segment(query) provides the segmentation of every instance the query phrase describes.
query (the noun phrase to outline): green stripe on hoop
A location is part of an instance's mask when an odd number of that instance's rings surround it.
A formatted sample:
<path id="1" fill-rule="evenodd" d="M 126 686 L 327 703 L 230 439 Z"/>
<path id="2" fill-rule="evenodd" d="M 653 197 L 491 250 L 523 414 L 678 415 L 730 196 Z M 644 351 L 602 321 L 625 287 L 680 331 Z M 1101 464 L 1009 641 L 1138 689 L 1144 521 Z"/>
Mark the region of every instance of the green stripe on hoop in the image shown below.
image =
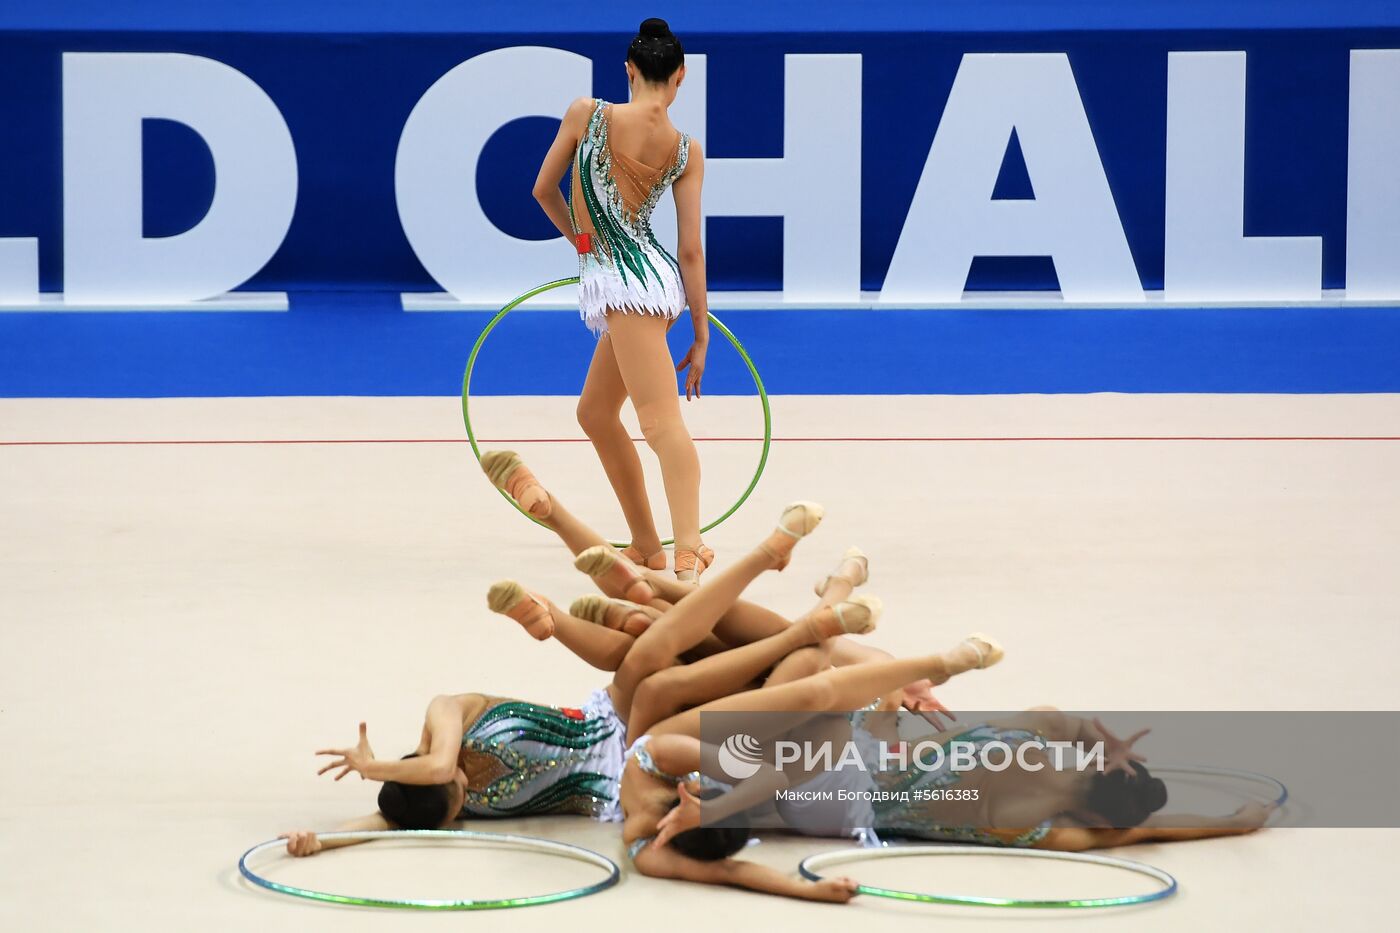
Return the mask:
<path id="1" fill-rule="evenodd" d="M 286 840 L 278 838 L 255 846 L 243 854 L 238 863 L 238 870 L 247 881 L 273 892 L 325 903 L 364 907 L 445 911 L 505 909 L 533 906 L 577 899 L 601 892 L 615 885 L 621 876 L 615 861 L 583 847 L 542 838 L 521 835 L 460 830 L 392 830 L 377 831 L 334 832 L 319 834 L 320 839 L 345 843 L 389 839 L 417 838 L 436 841 L 501 843 L 546 854 L 569 857 L 602 869 L 607 875 L 601 880 L 584 886 L 540 894 L 501 898 L 404 899 L 360 896 L 307 889 L 266 878 L 249 865 L 257 856 L 266 852 L 285 848 Z"/>
<path id="2" fill-rule="evenodd" d="M 708 314 L 708 320 L 733 346 L 749 371 L 759 396 L 763 413 L 764 431 L 760 456 L 754 473 L 740 497 L 717 518 L 702 526 L 701 531 L 706 532 L 716 527 L 733 515 L 750 497 L 761 478 L 770 453 L 772 418 L 768 395 L 756 366 L 748 352 L 730 329 L 712 314 Z M 579 283 L 579 277 L 570 277 L 545 283 L 521 294 L 502 307 L 485 326 L 470 351 L 463 378 L 462 401 L 463 419 L 471 449 L 479 463 L 482 455 L 470 418 L 470 391 L 472 375 L 479 353 L 487 338 L 506 315 L 527 300 L 546 291 Z M 497 490 L 499 494 L 526 518 L 538 525 L 544 524 L 524 510 L 504 490 Z M 625 547 L 629 542 L 609 541 L 615 547 Z M 674 538 L 662 540 L 662 546 L 674 544 Z"/>

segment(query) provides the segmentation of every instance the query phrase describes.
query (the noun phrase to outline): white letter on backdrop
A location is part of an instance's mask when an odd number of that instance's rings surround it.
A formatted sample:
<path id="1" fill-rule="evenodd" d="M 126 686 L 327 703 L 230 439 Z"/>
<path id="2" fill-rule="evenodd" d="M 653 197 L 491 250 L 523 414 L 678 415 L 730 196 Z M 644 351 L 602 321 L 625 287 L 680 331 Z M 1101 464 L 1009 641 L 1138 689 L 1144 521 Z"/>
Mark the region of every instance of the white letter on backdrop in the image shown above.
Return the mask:
<path id="1" fill-rule="evenodd" d="M 784 122 L 784 155 L 779 158 L 713 158 L 706 149 L 706 175 L 702 209 L 705 216 L 783 217 L 783 300 L 856 301 L 860 292 L 861 156 L 861 55 L 844 54 L 785 55 Z M 706 138 L 704 69 L 696 76 L 690 67 L 673 112 L 677 127 L 699 138 Z"/>
<path id="2" fill-rule="evenodd" d="M 1351 56 L 1348 157 L 1346 287 L 1348 298 L 1385 299 L 1400 298 L 1400 50 L 1352 50 Z"/>
<path id="3" fill-rule="evenodd" d="M 1172 300 L 1292 300 L 1321 298 L 1322 246 L 1320 237 L 1244 236 L 1244 168 L 1245 158 L 1246 56 L 1244 52 L 1173 52 L 1168 58 L 1167 147 L 1164 275 L 1165 296 Z"/>
<path id="4" fill-rule="evenodd" d="M 1143 301 L 1141 284 L 1066 54 L 1058 53 L 1023 54 L 967 54 L 962 59 L 879 297 L 886 302 L 955 302 L 961 300 L 971 264 L 976 256 L 1052 256 L 1064 299 L 1071 301 Z M 992 199 L 1012 131 L 1017 134 L 1035 199 Z"/>
<path id="5" fill-rule="evenodd" d="M 561 117 L 571 100 L 590 93 L 593 65 L 585 56 L 557 49 L 530 46 L 498 49 L 478 55 L 453 68 L 429 88 L 413 109 L 403 129 L 396 158 L 395 183 L 399 216 L 409 243 L 429 274 L 457 299 L 464 301 L 504 301 L 547 279 L 572 273 L 568 251 L 555 239 L 531 242 L 502 232 L 484 214 L 477 195 L 477 163 L 487 140 L 506 123 L 529 116 Z"/>
<path id="6" fill-rule="evenodd" d="M 161 304 L 206 299 L 228 291 L 255 275 L 277 251 L 289 228 L 296 204 L 297 168 L 292 137 L 278 108 L 258 85 L 236 69 L 207 58 L 173 53 L 64 53 L 63 64 L 64 291 L 67 301 Z M 193 228 L 169 237 L 144 237 L 142 226 L 142 124 L 145 119 L 166 119 L 184 124 L 199 134 L 213 155 L 216 188 L 208 212 Z"/>

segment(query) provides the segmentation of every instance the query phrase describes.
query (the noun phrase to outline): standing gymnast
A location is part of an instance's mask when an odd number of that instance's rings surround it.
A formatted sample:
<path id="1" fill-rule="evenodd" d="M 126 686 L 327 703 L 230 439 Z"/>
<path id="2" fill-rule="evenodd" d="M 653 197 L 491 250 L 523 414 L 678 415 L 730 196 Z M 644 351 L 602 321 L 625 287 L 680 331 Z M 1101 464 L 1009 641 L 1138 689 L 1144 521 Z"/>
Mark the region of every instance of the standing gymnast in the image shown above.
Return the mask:
<path id="1" fill-rule="evenodd" d="M 700 465 L 695 446 L 681 416 L 675 371 L 686 370 L 686 398 L 699 398 L 709 339 L 700 204 L 704 161 L 698 144 L 672 126 L 667 112 L 685 76 L 684 50 L 663 19 L 645 20 L 626 54 L 630 101 L 622 105 L 585 97 L 571 104 L 540 169 L 533 193 L 552 222 L 577 247 L 581 317 L 599 337 L 578 405 L 578 421 L 593 444 L 627 521 L 632 543 L 624 553 L 637 564 L 664 570 L 667 561 L 649 504 L 640 458 L 619 416 L 624 400 L 631 399 L 644 437 L 660 461 L 675 541 L 675 573 L 680 580 L 695 581 L 715 558 L 701 540 L 699 512 Z M 651 229 L 650 214 L 667 187 L 673 187 L 679 232 L 679 261 L 662 247 Z M 695 340 L 683 359 L 674 369 L 665 334 L 689 303 Z M 571 197 L 566 201 L 558 185 L 572 166 Z"/>

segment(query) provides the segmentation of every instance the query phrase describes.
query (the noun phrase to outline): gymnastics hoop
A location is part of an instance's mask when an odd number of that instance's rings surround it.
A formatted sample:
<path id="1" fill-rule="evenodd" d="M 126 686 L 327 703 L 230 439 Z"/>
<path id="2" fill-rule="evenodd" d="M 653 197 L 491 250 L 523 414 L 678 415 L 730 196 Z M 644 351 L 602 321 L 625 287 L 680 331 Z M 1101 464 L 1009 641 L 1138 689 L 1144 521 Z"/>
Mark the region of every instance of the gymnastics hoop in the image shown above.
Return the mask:
<path id="1" fill-rule="evenodd" d="M 1152 769 L 1153 776 L 1169 775 L 1220 776 L 1251 781 L 1268 787 L 1272 796 L 1270 800 L 1264 801 L 1276 809 L 1282 807 L 1289 798 L 1289 792 L 1286 786 L 1276 778 L 1260 773 L 1243 770 L 1208 766 L 1166 766 Z"/>
<path id="2" fill-rule="evenodd" d="M 733 515 L 748 499 L 756 487 L 766 466 L 771 446 L 771 411 L 767 393 L 756 366 L 747 351 L 727 326 L 712 314 L 708 314 L 708 320 L 733 346 L 746 366 L 757 389 L 763 412 L 764 430 L 761 452 L 754 474 L 740 497 L 720 516 L 701 527 L 701 533 L 713 529 Z M 486 339 L 501 320 L 519 305 L 535 295 L 557 288 L 579 283 L 578 277 L 571 277 L 546 283 L 521 294 L 501 308 L 484 328 L 471 349 L 463 378 L 462 401 L 463 418 L 471 448 L 479 463 L 482 455 L 470 420 L 469 407 L 470 384 L 477 357 Z M 501 496 L 526 518 L 538 525 L 545 525 L 518 505 L 505 491 L 497 489 Z M 613 546 L 625 548 L 630 542 L 610 541 Z M 674 544 L 674 538 L 667 538 L 660 543 L 664 546 Z"/>
<path id="3" fill-rule="evenodd" d="M 379 839 L 416 838 L 457 840 L 485 840 L 523 845 L 538 851 L 567 856 L 595 865 L 608 871 L 608 877 L 590 885 L 551 893 L 521 897 L 481 900 L 466 899 L 446 900 L 369 898 L 318 891 L 285 884 L 262 877 L 247 866 L 251 858 L 269 849 L 285 847 L 287 840 L 277 839 L 262 843 L 246 851 L 237 863 L 240 873 L 252 883 L 274 892 L 317 901 L 354 906 L 447 911 L 499 909 L 525 907 L 576 899 L 598 893 L 616 884 L 620 876 L 619 867 L 611 859 L 583 847 L 530 836 L 455 830 L 395 830 L 384 831 L 335 832 L 320 834 L 319 838 L 364 841 Z"/>
<path id="4" fill-rule="evenodd" d="M 800 863 L 799 870 L 804 877 L 814 881 L 823 880 L 817 869 L 863 859 L 894 858 L 924 855 L 963 855 L 997 857 L 1040 858 L 1100 865 L 1125 870 L 1150 877 L 1164 885 L 1161 889 L 1146 894 L 1101 898 L 1043 899 L 1020 899 L 904 891 L 863 884 L 857 885 L 859 894 L 926 903 L 969 906 L 1015 908 L 1099 908 L 1137 905 L 1162 900 L 1175 894 L 1179 888 L 1176 879 L 1166 872 L 1144 863 L 1115 857 L 1079 852 L 1066 852 L 1051 850 L 954 845 L 898 845 L 871 849 L 841 850 L 810 856 Z"/>

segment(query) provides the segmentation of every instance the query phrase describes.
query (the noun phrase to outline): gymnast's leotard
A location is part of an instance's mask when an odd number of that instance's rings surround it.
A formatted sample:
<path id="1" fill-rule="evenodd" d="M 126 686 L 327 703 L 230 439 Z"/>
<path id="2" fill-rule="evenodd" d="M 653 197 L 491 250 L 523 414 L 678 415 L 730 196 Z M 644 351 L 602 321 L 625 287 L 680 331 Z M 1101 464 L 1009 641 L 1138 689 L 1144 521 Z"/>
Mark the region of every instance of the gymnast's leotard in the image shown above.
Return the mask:
<path id="1" fill-rule="evenodd" d="M 936 795 L 920 797 L 916 792 L 947 788 L 962 781 L 962 773 L 952 770 L 946 755 L 940 768 L 927 771 L 913 768 L 904 773 L 888 775 L 894 780 L 881 782 L 884 791 L 909 791 L 908 801 L 876 801 L 875 806 L 875 826 L 882 834 L 934 841 L 960 842 L 1007 847 L 1033 847 L 1049 832 L 1052 822 L 1048 820 L 1013 836 L 974 826 L 954 825 L 946 822 L 945 804 Z M 991 742 L 1003 742 L 1013 750 L 1025 742 L 1041 740 L 1036 734 L 1025 730 L 1001 728 L 982 723 L 953 737 L 949 742 L 968 742 L 973 744 L 975 754 L 980 756 L 982 747 Z"/>
<path id="2" fill-rule="evenodd" d="M 681 132 L 669 163 L 655 168 L 613 150 L 609 139 L 611 103 L 598 99 L 575 154 L 569 208 L 575 234 L 588 234 L 589 249 L 579 255 L 579 294 L 581 318 L 594 333 L 606 332 L 606 310 L 652 314 L 675 319 L 685 307 L 684 288 L 677 260 L 660 245 L 651 229 L 650 216 L 660 196 L 684 171 L 688 161 L 690 138 Z"/>
<path id="3" fill-rule="evenodd" d="M 693 781 L 700 781 L 702 788 L 714 788 L 727 791 L 731 786 L 708 777 L 697 771 L 693 771 L 685 775 L 674 775 L 661 770 L 656 764 L 649 747 L 651 735 L 647 734 L 637 739 L 626 752 L 626 758 L 634 758 L 643 772 L 660 780 L 676 785 Z M 635 860 L 636 854 L 656 837 L 647 836 L 633 841 L 628 848 L 628 858 Z"/>
<path id="4" fill-rule="evenodd" d="M 582 709 L 557 708 L 510 700 L 498 703 L 482 714 L 463 735 L 461 760 L 473 759 L 477 771 L 483 754 L 491 759 L 484 789 L 469 789 L 462 807 L 462 817 L 502 817 L 553 814 L 581 814 L 603 821 L 620 821 L 619 787 L 626 734 L 605 688 L 595 691 Z"/>

